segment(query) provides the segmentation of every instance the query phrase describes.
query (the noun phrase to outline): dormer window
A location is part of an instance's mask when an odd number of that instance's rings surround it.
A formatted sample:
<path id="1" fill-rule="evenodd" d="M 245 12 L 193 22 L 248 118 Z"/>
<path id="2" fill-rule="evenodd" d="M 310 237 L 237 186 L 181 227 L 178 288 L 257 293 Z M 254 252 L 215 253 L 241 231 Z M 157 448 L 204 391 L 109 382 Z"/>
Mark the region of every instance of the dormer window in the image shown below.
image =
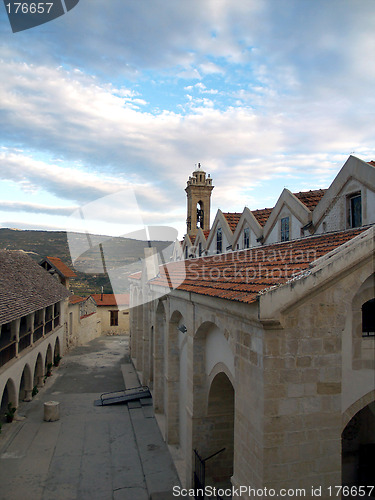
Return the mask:
<path id="1" fill-rule="evenodd" d="M 369 300 L 362 305 L 362 336 L 365 337 L 371 336 L 375 336 L 375 298 Z"/>
<path id="2" fill-rule="evenodd" d="M 249 248 L 250 246 L 250 232 L 248 227 L 247 226 L 244 230 L 243 235 L 243 248 Z"/>
<path id="3" fill-rule="evenodd" d="M 360 227 L 362 224 L 362 212 L 361 193 L 357 193 L 352 195 L 348 199 L 348 211 L 349 227 L 351 228 Z"/>
<path id="4" fill-rule="evenodd" d="M 216 247 L 217 245 L 216 252 L 217 254 L 222 253 L 222 229 L 220 228 L 217 229 L 216 240 Z"/>
<path id="5" fill-rule="evenodd" d="M 289 241 L 290 237 L 289 236 L 289 217 L 285 217 L 281 219 L 281 240 L 282 242 Z"/>

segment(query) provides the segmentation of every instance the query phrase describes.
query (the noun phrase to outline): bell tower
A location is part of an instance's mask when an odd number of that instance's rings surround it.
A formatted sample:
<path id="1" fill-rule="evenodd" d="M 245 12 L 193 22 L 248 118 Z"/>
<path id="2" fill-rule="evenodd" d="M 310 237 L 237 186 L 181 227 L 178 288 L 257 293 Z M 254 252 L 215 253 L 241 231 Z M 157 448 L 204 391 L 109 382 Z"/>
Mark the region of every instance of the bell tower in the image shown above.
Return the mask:
<path id="1" fill-rule="evenodd" d="M 187 234 L 191 235 L 195 235 L 199 226 L 203 230 L 210 230 L 210 200 L 212 190 L 214 187 L 209 173 L 206 178 L 206 172 L 201 167 L 199 162 L 198 166 L 189 178 L 185 190 L 187 194 Z"/>

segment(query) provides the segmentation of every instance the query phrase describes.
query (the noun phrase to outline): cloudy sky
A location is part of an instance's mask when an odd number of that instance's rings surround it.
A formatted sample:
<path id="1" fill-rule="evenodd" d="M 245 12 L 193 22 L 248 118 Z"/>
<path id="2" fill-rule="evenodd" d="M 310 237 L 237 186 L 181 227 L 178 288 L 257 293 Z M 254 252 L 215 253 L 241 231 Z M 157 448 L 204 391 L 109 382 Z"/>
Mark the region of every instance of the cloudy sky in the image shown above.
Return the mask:
<path id="1" fill-rule="evenodd" d="M 199 161 L 214 181 L 212 214 L 218 209 L 242 212 L 245 205 L 252 209 L 273 206 L 284 187 L 297 191 L 327 187 L 351 153 L 366 161 L 375 159 L 375 1 L 369 0 L 80 0 L 79 4 L 64 16 L 38 27 L 13 34 L 4 7 L 0 9 L 1 74 L 0 83 L 0 227 L 88 230 L 108 235 L 125 234 L 133 224 L 171 225 L 184 234 L 186 214 L 186 180 Z"/>

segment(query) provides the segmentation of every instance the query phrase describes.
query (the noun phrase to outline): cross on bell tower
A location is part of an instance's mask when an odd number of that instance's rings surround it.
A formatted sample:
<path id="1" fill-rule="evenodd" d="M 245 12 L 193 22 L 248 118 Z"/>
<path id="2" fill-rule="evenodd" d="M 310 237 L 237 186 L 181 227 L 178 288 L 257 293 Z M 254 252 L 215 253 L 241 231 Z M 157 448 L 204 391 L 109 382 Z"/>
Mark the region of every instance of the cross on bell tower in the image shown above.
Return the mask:
<path id="1" fill-rule="evenodd" d="M 195 235 L 199 226 L 204 230 L 210 230 L 210 201 L 212 189 L 214 188 L 210 174 L 206 177 L 206 172 L 201 168 L 201 164 L 198 162 L 198 166 L 189 178 L 185 190 L 187 194 L 187 233 L 190 235 Z"/>

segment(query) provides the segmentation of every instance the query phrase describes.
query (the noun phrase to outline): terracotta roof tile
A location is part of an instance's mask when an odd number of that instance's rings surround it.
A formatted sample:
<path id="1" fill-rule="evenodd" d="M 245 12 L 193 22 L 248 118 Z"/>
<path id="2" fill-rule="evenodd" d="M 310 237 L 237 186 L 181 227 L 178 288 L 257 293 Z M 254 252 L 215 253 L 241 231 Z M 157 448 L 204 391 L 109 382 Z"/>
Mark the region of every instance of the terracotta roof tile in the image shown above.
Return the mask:
<path id="1" fill-rule="evenodd" d="M 293 193 L 308 209 L 312 211 L 316 206 L 324 195 L 326 193 L 327 189 L 321 189 L 317 190 L 312 190 L 304 192 Z"/>
<path id="2" fill-rule="evenodd" d="M 368 228 L 359 228 L 345 231 L 309 237 L 283 243 L 278 243 L 224 254 L 186 261 L 174 262 L 160 268 L 160 275 L 152 280 L 151 284 L 159 285 L 168 287 L 169 275 L 174 283 L 179 279 L 184 280 L 178 289 L 199 294 L 247 303 L 254 302 L 259 292 L 266 290 L 270 287 L 284 283 L 297 274 L 307 269 L 311 262 L 340 246 Z"/>
<path id="3" fill-rule="evenodd" d="M 242 214 L 240 213 L 223 213 L 223 215 L 227 221 L 230 228 L 233 233 L 235 230 L 239 220 Z"/>
<path id="4" fill-rule="evenodd" d="M 26 253 L 18 251 L 10 251 L 0 250 L 0 324 L 6 323 L 51 305 L 68 297 L 69 293 L 66 288 L 30 257 Z"/>
<path id="5" fill-rule="evenodd" d="M 369 164 L 375 167 L 375 161 L 371 161 L 367 163 L 369 163 Z"/>
<path id="6" fill-rule="evenodd" d="M 87 297 L 83 297 L 75 295 L 71 295 L 69 298 L 69 304 L 73 304 L 72 305 L 82 302 L 83 302 L 87 300 Z"/>
<path id="7" fill-rule="evenodd" d="M 204 230 L 203 233 L 206 240 L 207 240 L 208 237 L 210 233 L 210 230 Z"/>
<path id="8" fill-rule="evenodd" d="M 130 297 L 128 293 L 126 294 L 92 294 L 91 296 L 95 301 L 98 306 L 110 306 L 125 305 L 129 305 L 129 303 Z"/>
<path id="9" fill-rule="evenodd" d="M 76 275 L 60 258 L 56 257 L 51 257 L 47 256 L 47 257 L 43 259 L 41 263 L 45 262 L 49 263 L 51 267 L 55 268 L 59 274 L 66 278 L 76 277 Z"/>
<path id="10" fill-rule="evenodd" d="M 273 209 L 274 208 L 263 208 L 265 209 L 253 210 L 251 211 L 254 216 L 257 220 L 261 226 L 264 226 L 268 219 Z"/>

